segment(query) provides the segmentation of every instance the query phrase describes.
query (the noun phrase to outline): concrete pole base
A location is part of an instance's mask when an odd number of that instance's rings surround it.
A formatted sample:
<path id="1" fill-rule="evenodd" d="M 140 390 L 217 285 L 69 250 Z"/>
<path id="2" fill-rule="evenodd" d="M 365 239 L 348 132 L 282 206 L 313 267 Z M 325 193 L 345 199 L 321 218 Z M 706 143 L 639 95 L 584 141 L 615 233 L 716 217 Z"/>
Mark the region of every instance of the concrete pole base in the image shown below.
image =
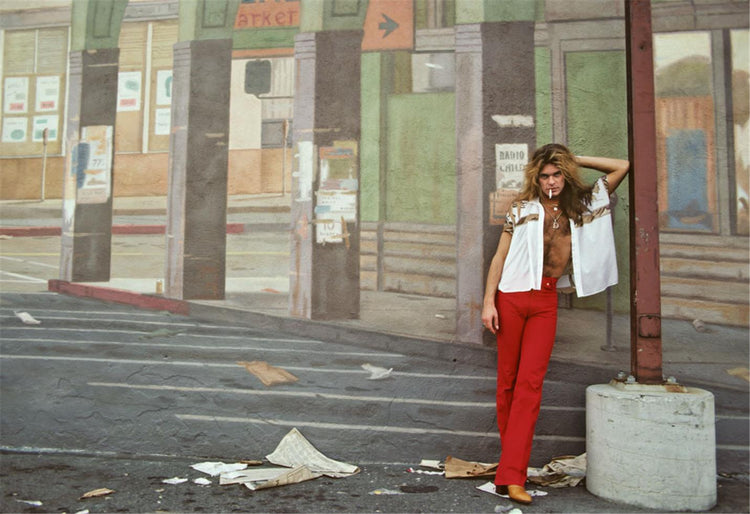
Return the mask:
<path id="1" fill-rule="evenodd" d="M 681 388 L 683 392 L 671 392 L 677 388 L 671 386 L 613 383 L 588 386 L 586 391 L 587 449 L 587 467 L 586 486 L 591 493 L 608 500 L 646 508 L 673 511 L 705 511 L 714 507 L 717 501 L 714 396 L 710 392 L 695 388 Z"/>

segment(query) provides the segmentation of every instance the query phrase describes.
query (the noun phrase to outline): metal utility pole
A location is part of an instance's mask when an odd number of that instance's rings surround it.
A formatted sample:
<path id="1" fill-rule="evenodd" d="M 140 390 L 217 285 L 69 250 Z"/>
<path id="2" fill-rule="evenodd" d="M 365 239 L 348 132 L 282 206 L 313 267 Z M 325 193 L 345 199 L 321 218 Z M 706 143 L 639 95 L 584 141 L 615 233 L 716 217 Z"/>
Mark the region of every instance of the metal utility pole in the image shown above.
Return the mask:
<path id="1" fill-rule="evenodd" d="M 663 384 L 662 366 L 659 248 L 657 192 L 655 113 L 651 9 L 650 0 L 624 0 L 625 9 L 627 72 L 629 156 L 631 164 L 629 179 L 630 213 L 631 345 L 631 373 L 640 384 Z"/>

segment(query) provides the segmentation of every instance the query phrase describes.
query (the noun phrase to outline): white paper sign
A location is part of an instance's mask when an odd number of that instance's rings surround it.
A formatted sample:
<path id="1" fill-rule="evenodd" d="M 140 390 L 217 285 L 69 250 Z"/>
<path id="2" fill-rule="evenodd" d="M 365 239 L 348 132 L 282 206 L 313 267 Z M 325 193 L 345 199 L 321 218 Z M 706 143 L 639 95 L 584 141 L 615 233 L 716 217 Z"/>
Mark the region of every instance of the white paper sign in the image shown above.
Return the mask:
<path id="1" fill-rule="evenodd" d="M 120 72 L 118 75 L 118 88 L 117 111 L 136 111 L 140 110 L 141 98 L 141 72 Z"/>
<path id="2" fill-rule="evenodd" d="M 4 85 L 4 112 L 8 114 L 22 114 L 27 112 L 28 106 L 28 91 L 29 81 L 28 77 L 6 77 Z"/>
<path id="3" fill-rule="evenodd" d="M 171 105 L 172 95 L 172 70 L 159 70 L 157 74 L 156 101 L 156 105 Z"/>
<path id="4" fill-rule="evenodd" d="M 36 111 L 40 112 L 49 111 L 54 111 L 58 109 L 58 101 L 60 93 L 60 76 L 42 76 L 37 77 L 36 86 Z"/>
<path id="5" fill-rule="evenodd" d="M 524 181 L 524 173 L 525 167 L 528 161 L 528 145 L 524 144 L 495 144 L 496 166 L 496 170 L 497 190 L 504 189 L 519 190 L 523 187 Z"/>
<path id="6" fill-rule="evenodd" d="M 3 119 L 3 124 L 2 141 L 5 143 L 18 143 L 27 141 L 28 122 L 28 118 L 24 117 L 7 117 Z"/>
<path id="7" fill-rule="evenodd" d="M 169 135 L 171 127 L 171 108 L 155 108 L 154 125 L 154 135 Z"/>
<path id="8" fill-rule="evenodd" d="M 32 141 L 37 142 L 42 142 L 44 138 L 43 135 L 44 129 L 48 129 L 47 137 L 48 141 L 57 141 L 58 137 L 58 122 L 59 118 L 58 115 L 48 115 L 46 116 L 36 116 L 33 118 Z"/>

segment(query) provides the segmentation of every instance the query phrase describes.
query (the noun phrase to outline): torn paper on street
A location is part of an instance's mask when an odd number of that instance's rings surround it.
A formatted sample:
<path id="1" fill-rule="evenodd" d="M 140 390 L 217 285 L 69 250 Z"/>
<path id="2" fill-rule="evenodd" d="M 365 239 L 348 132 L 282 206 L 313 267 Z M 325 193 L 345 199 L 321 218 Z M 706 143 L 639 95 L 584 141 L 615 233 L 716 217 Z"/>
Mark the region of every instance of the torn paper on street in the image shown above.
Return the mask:
<path id="1" fill-rule="evenodd" d="M 445 474 L 446 478 L 462 478 L 488 476 L 494 476 L 496 472 L 498 464 L 493 464 L 467 461 L 448 456 L 445 461 Z"/>
<path id="2" fill-rule="evenodd" d="M 445 468 L 444 464 L 441 461 L 437 460 L 421 459 L 419 466 L 429 468 L 431 469 L 444 470 Z"/>
<path id="3" fill-rule="evenodd" d="M 496 492 L 495 485 L 493 482 L 489 482 L 477 487 L 478 490 L 492 494 L 501 497 L 505 498 L 509 498 L 508 494 L 503 495 Z M 526 492 L 533 497 L 537 497 L 546 496 L 549 494 L 545 491 L 537 490 L 528 490 Z"/>
<path id="4" fill-rule="evenodd" d="M 221 473 L 219 484 L 221 485 L 242 484 L 250 482 L 260 482 L 270 480 L 288 471 L 288 468 L 282 467 L 275 467 L 273 468 L 259 468 L 225 472 Z"/>
<path id="5" fill-rule="evenodd" d="M 83 495 L 78 499 L 80 500 L 97 497 L 105 496 L 113 493 L 116 491 L 106 488 L 99 488 L 89 491 Z"/>
<path id="6" fill-rule="evenodd" d="M 370 380 L 378 380 L 388 378 L 393 370 L 393 368 L 387 369 L 382 367 L 374 366 L 368 363 L 367 363 L 360 366 L 371 374 L 368 378 Z"/>
<path id="7" fill-rule="evenodd" d="M 261 483 L 247 482 L 243 485 L 252 490 L 258 490 L 288 485 L 310 480 L 320 477 L 323 474 L 313 472 L 306 466 L 300 466 L 292 469 L 288 469 L 279 475 L 271 479 Z"/>
<path id="8" fill-rule="evenodd" d="M 222 462 L 204 462 L 191 465 L 191 468 L 207 474 L 211 476 L 217 476 L 223 473 L 227 472 L 243 470 L 247 468 L 247 464 L 236 463 L 230 464 L 226 464 Z"/>
<path id="9" fill-rule="evenodd" d="M 27 312 L 15 312 L 16 316 L 25 324 L 30 325 L 36 325 L 41 324 L 41 321 L 40 321 L 36 319 L 31 315 Z"/>
<path id="10" fill-rule="evenodd" d="M 270 386 L 285 383 L 290 383 L 298 381 L 297 377 L 285 370 L 277 367 L 272 366 L 268 363 L 264 361 L 253 361 L 249 362 L 245 361 L 238 361 L 237 364 L 245 367 L 250 373 L 254 375 L 266 386 Z"/>
<path id="11" fill-rule="evenodd" d="M 587 464 L 586 455 L 585 453 L 578 456 L 562 456 L 552 459 L 552 461 L 541 468 L 528 468 L 528 480 L 531 482 L 541 486 L 547 486 L 556 488 L 569 487 L 575 487 L 585 478 Z"/>
<path id="12" fill-rule="evenodd" d="M 166 484 L 175 485 L 183 483 L 188 482 L 188 478 L 173 477 L 174 478 L 165 479 L 161 481 Z"/>
<path id="13" fill-rule="evenodd" d="M 293 428 L 280 442 L 276 449 L 267 458 L 272 464 L 294 468 L 305 465 L 311 472 L 323 474 L 330 477 L 339 478 L 350 476 L 361 471 L 358 467 L 330 459 L 318 451 L 297 429 Z"/>

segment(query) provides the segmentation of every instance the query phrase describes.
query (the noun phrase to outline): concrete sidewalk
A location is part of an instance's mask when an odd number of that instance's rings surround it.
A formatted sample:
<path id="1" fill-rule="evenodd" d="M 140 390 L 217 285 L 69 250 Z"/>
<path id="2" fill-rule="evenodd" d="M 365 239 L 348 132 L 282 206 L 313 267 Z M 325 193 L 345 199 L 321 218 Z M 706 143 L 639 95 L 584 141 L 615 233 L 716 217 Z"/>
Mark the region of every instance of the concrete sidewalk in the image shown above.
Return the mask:
<path id="1" fill-rule="evenodd" d="M 319 331 L 334 339 L 347 338 L 353 343 L 403 346 L 407 344 L 418 354 L 487 363 L 488 368 L 495 366 L 493 348 L 455 343 L 455 299 L 362 290 L 360 319 L 331 322 L 320 322 L 289 318 L 286 293 L 251 293 L 228 286 L 225 301 L 188 301 L 191 315 L 211 316 L 229 321 L 250 319 L 290 331 Z M 709 324 L 700 332 L 689 321 L 664 319 L 662 323 L 663 365 L 664 375 L 670 376 L 687 385 L 713 385 L 747 390 L 748 383 L 741 370 L 748 367 L 748 329 Z M 606 338 L 607 319 L 603 312 L 577 309 L 560 309 L 557 340 L 553 354 L 554 360 L 598 367 L 611 371 L 612 377 L 620 370 L 630 370 L 630 316 L 619 314 L 614 316 L 612 322 L 613 341 L 608 349 Z M 289 230 L 289 194 L 233 195 L 228 200 L 228 230 L 234 225 L 235 231 L 272 230 Z M 60 227 L 61 199 L 42 201 L 0 201 L 0 229 L 16 229 L 14 236 L 35 235 L 44 227 Z M 119 234 L 144 233 L 144 227 L 165 227 L 167 202 L 166 197 L 145 197 L 115 198 L 113 202 L 113 224 Z M 146 305 L 155 298 L 154 280 L 133 279 L 87 284 L 89 295 L 94 288 L 113 291 L 109 298 L 117 298 L 118 290 L 122 301 Z"/>

